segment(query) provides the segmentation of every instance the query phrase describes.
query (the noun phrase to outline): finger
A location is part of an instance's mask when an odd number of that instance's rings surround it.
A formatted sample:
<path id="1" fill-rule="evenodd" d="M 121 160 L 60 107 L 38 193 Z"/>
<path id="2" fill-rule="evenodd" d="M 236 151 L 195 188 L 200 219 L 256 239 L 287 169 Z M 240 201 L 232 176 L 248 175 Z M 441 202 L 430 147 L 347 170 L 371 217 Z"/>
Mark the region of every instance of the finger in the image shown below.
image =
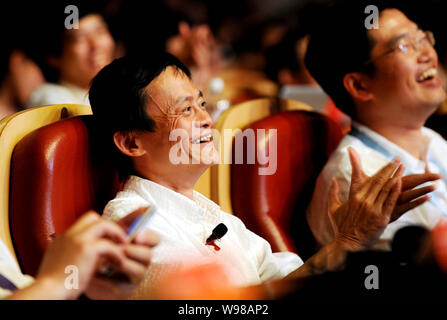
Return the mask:
<path id="1" fill-rule="evenodd" d="M 399 182 L 399 193 L 396 202 L 399 197 L 401 185 L 401 178 L 404 172 L 403 167 L 404 169 L 403 165 L 400 165 L 394 175 L 393 178 L 389 179 L 387 183 L 383 187 L 380 191 L 378 196 L 377 197 L 376 201 L 376 205 L 382 208 L 387 200 L 391 195 L 390 193 L 394 192 L 395 188 L 394 188 L 397 183 Z"/>
<path id="2" fill-rule="evenodd" d="M 331 184 L 330 188 L 328 192 L 328 211 L 332 216 L 341 204 L 338 194 L 339 194 L 339 186 L 337 181 L 334 177 L 331 182 Z"/>
<path id="3" fill-rule="evenodd" d="M 100 219 L 100 215 L 94 211 L 90 210 L 84 214 L 67 230 L 66 234 L 73 233 L 77 233 L 81 231 L 95 223 Z"/>
<path id="4" fill-rule="evenodd" d="M 96 261 L 105 261 L 118 267 L 122 265 L 122 264 L 126 258 L 123 248 L 117 245 L 113 242 L 109 240 L 105 239 L 101 239 L 92 243 L 91 246 L 93 252 L 96 256 Z M 101 265 L 97 262 L 98 270 Z"/>
<path id="5" fill-rule="evenodd" d="M 348 147 L 348 151 L 352 169 L 351 182 L 351 190 L 352 192 L 356 192 L 364 181 L 367 176 L 363 171 L 360 158 L 356 150 L 352 147 Z"/>
<path id="6" fill-rule="evenodd" d="M 144 206 L 146 207 L 141 207 L 135 210 L 129 214 L 118 221 L 117 222 L 120 226 L 126 230 L 130 227 L 137 217 L 144 213 L 149 207 L 150 206 Z"/>
<path id="7" fill-rule="evenodd" d="M 427 201 L 429 201 L 431 197 L 427 195 L 412 201 L 397 206 L 393 213 L 391 222 L 392 221 L 397 220 L 401 216 L 407 212 L 421 205 Z"/>
<path id="8" fill-rule="evenodd" d="M 437 180 L 441 179 L 441 175 L 440 174 L 432 173 L 425 173 L 423 174 L 415 174 L 407 175 L 402 178 L 402 190 L 407 190 L 412 189 L 416 187 L 421 184 L 428 182 Z"/>
<path id="9" fill-rule="evenodd" d="M 402 204 L 406 202 L 409 202 L 426 194 L 434 191 L 437 188 L 433 185 L 415 189 L 403 192 L 401 194 L 399 197 L 398 204 Z"/>
<path id="10" fill-rule="evenodd" d="M 130 279 L 134 282 L 136 282 L 142 280 L 147 270 L 147 266 L 146 264 L 142 264 L 131 259 L 127 258 L 123 260 L 121 264 L 117 269 L 118 270 L 123 273 Z"/>
<path id="11" fill-rule="evenodd" d="M 108 238 L 118 243 L 125 243 L 127 238 L 125 231 L 117 224 L 113 222 L 103 219 L 99 219 L 96 223 L 86 228 L 79 236 L 84 238 L 87 241 L 92 241 L 99 238 Z"/>
<path id="12" fill-rule="evenodd" d="M 152 250 L 148 247 L 139 245 L 135 245 L 129 244 L 124 247 L 124 252 L 127 257 L 128 258 L 136 261 L 144 265 L 148 266 L 150 262 L 152 255 Z"/>
<path id="13" fill-rule="evenodd" d="M 383 205 L 382 215 L 388 219 L 388 221 L 390 221 L 395 207 L 396 207 L 397 200 L 401 191 L 401 181 L 400 177 L 396 177 L 396 183 L 394 184 Z"/>
<path id="14" fill-rule="evenodd" d="M 153 247 L 157 245 L 160 241 L 160 236 L 156 233 L 152 231 L 142 231 L 144 232 L 139 232 L 133 240 L 133 243 L 146 246 Z"/>
<path id="15" fill-rule="evenodd" d="M 367 183 L 362 186 L 362 190 L 359 193 L 360 196 L 367 198 L 374 203 L 376 200 L 380 192 L 387 183 L 399 165 L 396 161 L 391 161 L 379 171 L 375 175 L 369 179 Z M 399 172 L 401 172 L 403 165 L 400 165 Z"/>

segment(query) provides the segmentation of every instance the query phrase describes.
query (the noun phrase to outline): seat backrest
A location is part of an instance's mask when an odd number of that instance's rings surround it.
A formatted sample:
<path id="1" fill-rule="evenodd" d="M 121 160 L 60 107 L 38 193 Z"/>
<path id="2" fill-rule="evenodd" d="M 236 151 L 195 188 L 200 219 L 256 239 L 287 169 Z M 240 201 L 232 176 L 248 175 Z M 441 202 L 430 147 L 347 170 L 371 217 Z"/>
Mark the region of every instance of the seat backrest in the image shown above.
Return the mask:
<path id="1" fill-rule="evenodd" d="M 93 140 L 93 133 L 92 116 L 82 116 L 59 121 L 40 128 L 26 135 L 16 146 L 13 153 L 11 162 L 10 193 L 10 225 L 13 241 L 20 266 L 25 273 L 35 275 L 46 248 L 52 237 L 63 232 L 84 212 L 91 209 L 102 212 L 106 202 L 112 198 L 119 189 L 118 174 L 102 151 L 101 145 Z"/>
<path id="2" fill-rule="evenodd" d="M 269 175 L 259 175 L 259 169 L 266 166 L 260 164 L 258 160 L 253 164 L 231 164 L 231 197 L 233 213 L 242 219 L 249 229 L 262 236 L 269 241 L 274 251 L 297 251 L 303 257 L 311 253 L 313 246 L 311 234 L 305 219 L 305 211 L 312 195 L 316 178 L 333 150 L 335 149 L 342 137 L 341 128 L 334 122 L 319 113 L 304 111 L 288 111 L 276 114 L 251 124 L 248 128 L 253 129 L 255 134 L 255 150 L 269 150 L 270 139 L 262 139 L 257 143 L 258 129 L 264 129 L 267 134 L 269 130 L 276 129 L 276 140 L 277 144 L 276 153 L 276 173 Z M 244 152 L 250 149 L 247 145 Z"/>
<path id="3" fill-rule="evenodd" d="M 79 115 L 91 114 L 91 108 L 88 106 L 72 104 L 63 104 L 59 105 L 54 105 L 32 108 L 14 114 L 0 121 L 0 215 L 0 238 L 6 245 L 15 258 L 14 246 L 11 239 L 9 221 L 9 204 L 10 170 L 11 156 L 15 146 L 25 135 L 41 127 L 60 120 L 63 118 L 68 118 Z"/>
<path id="4" fill-rule="evenodd" d="M 238 131 L 236 129 L 242 130 L 250 124 L 282 110 L 312 110 L 311 107 L 301 102 L 292 100 L 282 100 L 271 98 L 264 98 L 248 101 L 234 106 L 228 109 L 220 116 L 215 125 L 216 129 L 220 134 L 220 142 L 219 146 L 220 156 L 220 164 L 210 167 L 211 179 L 211 199 L 215 202 L 220 205 L 222 210 L 229 213 L 233 213 L 231 198 L 231 170 L 230 165 L 232 161 L 232 143 L 235 135 Z M 233 133 L 229 135 L 224 134 L 225 130 L 229 130 Z"/>

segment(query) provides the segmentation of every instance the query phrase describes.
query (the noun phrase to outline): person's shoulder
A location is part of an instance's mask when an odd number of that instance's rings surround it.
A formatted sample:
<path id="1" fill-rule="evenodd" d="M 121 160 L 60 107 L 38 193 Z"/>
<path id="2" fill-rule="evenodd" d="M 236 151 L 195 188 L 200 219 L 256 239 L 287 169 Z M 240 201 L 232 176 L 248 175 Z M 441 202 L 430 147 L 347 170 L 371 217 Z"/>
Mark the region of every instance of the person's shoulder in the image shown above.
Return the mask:
<path id="1" fill-rule="evenodd" d="M 70 91 L 65 87 L 59 84 L 53 83 L 45 83 L 32 92 L 30 99 L 28 103 L 28 107 L 34 107 L 48 105 L 64 103 L 70 103 L 72 99 L 72 95 Z"/>
<path id="2" fill-rule="evenodd" d="M 348 148 L 352 147 L 357 153 L 362 163 L 362 166 L 365 172 L 369 175 L 373 174 L 385 164 L 389 161 L 386 156 L 382 155 L 381 153 L 364 143 L 359 139 L 351 135 L 347 134 L 340 143 L 336 150 L 332 154 L 327 163 L 324 169 L 331 171 L 340 171 L 345 172 L 347 177 L 350 177 L 351 171 L 352 170 Z"/>
<path id="3" fill-rule="evenodd" d="M 447 157 L 447 141 L 438 133 L 429 128 L 423 127 L 423 131 L 424 135 L 428 137 L 430 141 L 430 143 L 428 153 L 429 158 L 436 159 L 438 160 L 438 165 L 441 165 L 445 167 L 444 165 L 445 161 L 444 162 L 446 155 Z"/>
<path id="4" fill-rule="evenodd" d="M 332 153 L 328 160 L 321 173 L 322 176 L 330 175 L 332 179 L 332 177 L 338 173 L 345 170 L 346 168 L 350 167 L 350 161 L 349 157 L 348 148 L 351 146 L 358 150 L 360 149 L 356 142 L 348 137 L 344 137 L 336 149 Z"/>
<path id="5" fill-rule="evenodd" d="M 423 127 L 422 129 L 424 134 L 430 138 L 437 146 L 443 146 L 447 147 L 447 142 L 444 138 L 443 136 L 442 136 L 437 132 L 427 127 Z"/>
<path id="6" fill-rule="evenodd" d="M 119 192 L 118 192 L 114 199 L 110 200 L 105 207 L 103 212 L 103 216 L 111 220 L 116 221 L 124 217 L 130 213 L 142 207 L 147 207 L 150 203 L 142 197 L 136 192 L 132 190 L 124 190 Z"/>

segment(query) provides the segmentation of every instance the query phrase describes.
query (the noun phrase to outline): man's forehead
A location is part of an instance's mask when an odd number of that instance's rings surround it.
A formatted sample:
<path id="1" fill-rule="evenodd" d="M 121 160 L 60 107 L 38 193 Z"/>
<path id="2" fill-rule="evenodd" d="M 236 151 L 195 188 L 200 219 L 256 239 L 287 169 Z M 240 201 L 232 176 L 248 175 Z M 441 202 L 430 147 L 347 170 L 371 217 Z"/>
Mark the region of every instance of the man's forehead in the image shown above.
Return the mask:
<path id="1" fill-rule="evenodd" d="M 163 109 L 163 112 L 168 112 L 185 100 L 192 100 L 192 97 L 199 96 L 200 92 L 194 85 L 189 77 L 179 69 L 172 66 L 169 66 L 146 87 L 146 91 L 149 95 L 151 99 L 147 102 L 150 104 L 152 100 L 158 107 Z"/>
<path id="2" fill-rule="evenodd" d="M 397 9 L 385 9 L 381 14 L 379 20 L 379 29 L 370 31 L 377 31 L 372 33 L 380 40 L 387 41 L 391 40 L 395 37 L 401 36 L 402 34 L 409 33 L 416 31 L 418 28 L 417 24 L 409 19 L 404 13 Z"/>
<path id="3" fill-rule="evenodd" d="M 375 42 L 375 47 L 380 50 L 391 46 L 397 41 L 401 38 L 413 33 L 418 30 L 417 24 L 412 21 L 401 11 L 397 9 L 386 9 L 381 12 L 379 20 L 379 28 L 370 30 L 369 34 Z"/>
<path id="4" fill-rule="evenodd" d="M 151 94 L 160 91 L 174 95 L 180 89 L 187 90 L 194 86 L 191 81 L 181 70 L 176 68 L 172 66 L 169 66 L 155 78 L 151 82 L 147 87 L 147 89 Z"/>

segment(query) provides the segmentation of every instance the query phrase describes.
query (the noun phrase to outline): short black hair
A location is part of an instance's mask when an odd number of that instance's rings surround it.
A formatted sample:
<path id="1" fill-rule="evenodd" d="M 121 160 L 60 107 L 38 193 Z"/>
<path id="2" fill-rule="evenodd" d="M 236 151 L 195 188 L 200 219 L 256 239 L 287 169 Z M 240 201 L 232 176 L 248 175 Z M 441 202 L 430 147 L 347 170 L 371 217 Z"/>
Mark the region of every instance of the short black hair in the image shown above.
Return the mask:
<path id="1" fill-rule="evenodd" d="M 370 58 L 370 54 L 375 43 L 369 35 L 368 30 L 365 26 L 365 21 L 369 14 L 365 12 L 365 8 L 372 3 L 377 6 L 379 13 L 386 9 L 391 8 L 390 4 L 379 1 L 362 1 L 357 0 L 340 2 L 328 8 L 322 15 L 320 27 L 314 29 L 311 35 L 305 58 L 305 64 L 311 74 L 323 89 L 340 109 L 351 117 L 355 117 L 355 107 L 352 98 L 343 85 L 343 76 L 351 72 L 364 72 L 370 74 L 374 73 L 374 64 L 366 63 Z"/>
<path id="2" fill-rule="evenodd" d="M 105 146 L 116 163 L 121 178 L 125 178 L 132 173 L 132 160 L 118 151 L 113 142 L 113 134 L 120 131 L 122 132 L 138 130 L 154 132 L 156 128 L 154 120 L 146 113 L 147 96 L 145 88 L 169 66 L 173 66 L 191 79 L 191 74 L 188 68 L 176 57 L 166 52 L 158 52 L 147 55 L 140 55 L 126 56 L 115 60 L 100 71 L 92 81 L 89 93 L 89 97 L 95 121 L 95 126 L 98 132 L 96 138 L 103 140 Z"/>

